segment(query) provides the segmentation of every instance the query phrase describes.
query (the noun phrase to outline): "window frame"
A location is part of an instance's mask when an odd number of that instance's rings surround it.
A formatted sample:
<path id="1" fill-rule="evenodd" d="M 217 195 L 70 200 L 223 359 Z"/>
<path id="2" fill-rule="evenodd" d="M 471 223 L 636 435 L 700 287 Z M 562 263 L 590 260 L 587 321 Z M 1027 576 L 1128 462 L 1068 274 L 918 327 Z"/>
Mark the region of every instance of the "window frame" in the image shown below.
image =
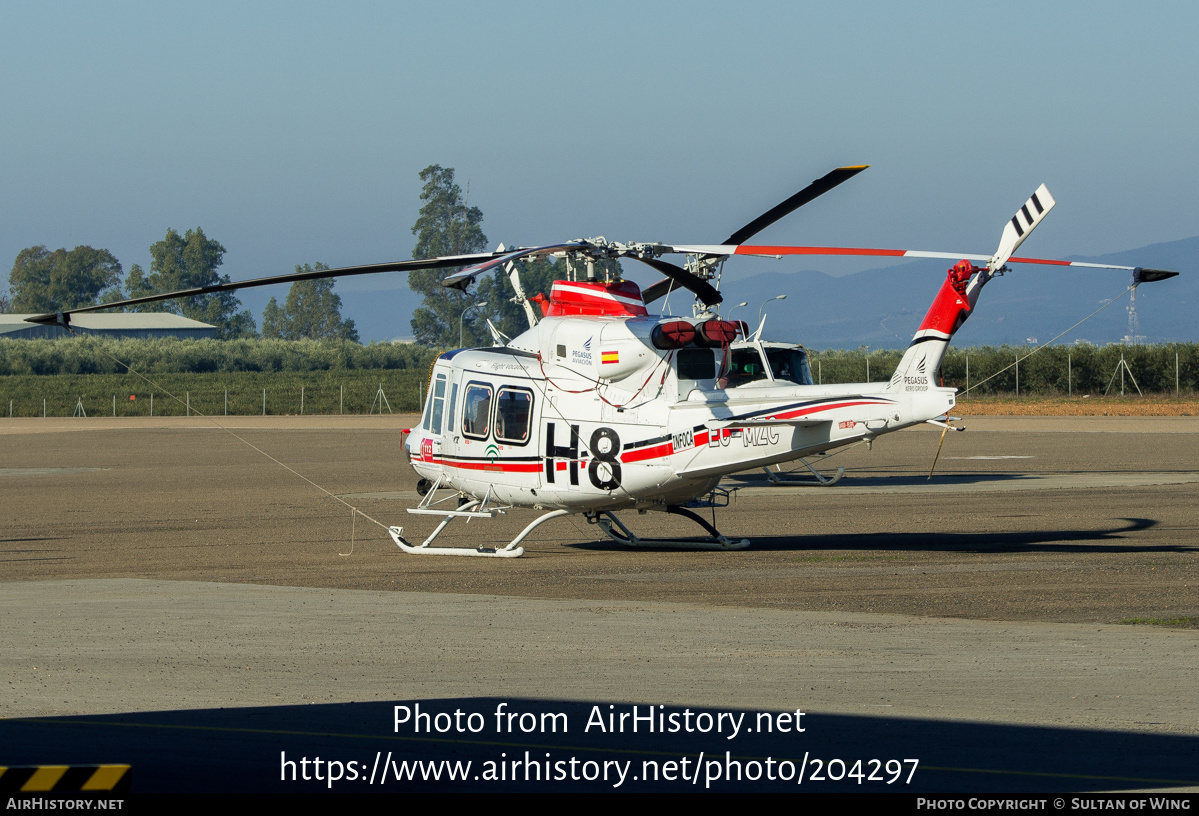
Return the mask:
<path id="1" fill-rule="evenodd" d="M 485 441 L 491 436 L 493 424 L 492 419 L 496 390 L 493 384 L 480 381 L 468 381 L 464 389 L 462 419 L 462 432 L 465 437 L 480 441 Z M 472 433 L 468 428 L 469 400 L 473 388 L 486 390 L 488 406 L 484 419 L 486 423 L 482 434 Z"/>
<path id="2" fill-rule="evenodd" d="M 495 438 L 497 442 L 515 446 L 526 446 L 532 437 L 533 415 L 533 409 L 535 398 L 532 390 L 528 388 L 510 385 L 500 385 L 496 392 L 494 409 L 495 417 L 493 424 Z M 506 392 L 511 393 L 518 393 L 527 395 L 528 401 L 528 410 L 526 415 L 523 440 L 507 437 L 501 437 L 498 432 L 499 428 L 499 417 L 503 396 Z"/>

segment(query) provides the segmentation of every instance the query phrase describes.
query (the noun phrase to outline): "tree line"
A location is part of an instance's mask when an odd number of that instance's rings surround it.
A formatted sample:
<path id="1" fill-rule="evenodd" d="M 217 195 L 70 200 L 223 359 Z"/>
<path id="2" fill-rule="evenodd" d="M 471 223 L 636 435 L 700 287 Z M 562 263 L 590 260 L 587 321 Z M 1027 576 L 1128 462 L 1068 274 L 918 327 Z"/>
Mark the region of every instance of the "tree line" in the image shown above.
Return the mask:
<path id="1" fill-rule="evenodd" d="M 116 339 L 86 335 L 55 340 L 22 340 L 0 339 L 0 376 L 34 375 L 39 376 L 106 374 L 125 374 L 127 365 L 135 371 L 153 374 L 236 372 L 307 372 L 361 370 L 411 370 L 427 372 L 437 352 L 411 344 L 372 343 L 365 345 L 347 340 L 311 340 L 287 341 L 280 339 L 236 338 L 232 340 L 163 338 L 153 339 Z"/>
<path id="2" fill-rule="evenodd" d="M 153 340 L 115 339 L 88 336 L 51 340 L 0 340 L 0 376 L 120 374 L 127 370 L 117 360 L 127 363 L 136 371 L 160 374 L 235 372 L 325 372 L 355 370 L 411 370 L 426 375 L 438 351 L 414 344 L 358 343 L 349 340 L 293 341 L 242 338 L 229 341 L 167 338 Z M 1019 393 L 1033 395 L 1102 394 L 1110 387 L 1119 393 L 1121 358 L 1127 363 L 1125 393 L 1135 393 L 1134 380 L 1145 393 L 1168 394 L 1177 391 L 1190 395 L 1199 390 L 1199 343 L 1129 346 L 1051 346 L 1030 355 L 1027 347 L 951 347 L 943 360 L 940 383 L 975 396 Z M 903 350 L 811 350 L 811 366 L 814 379 L 822 383 L 884 382 L 892 376 Z"/>
<path id="3" fill-rule="evenodd" d="M 124 277 L 121 263 L 107 250 L 84 246 L 50 251 L 45 245 L 23 249 L 17 256 L 9 276 L 9 294 L 1 310 L 19 313 L 45 313 L 230 282 L 229 276 L 218 273 L 227 250 L 198 227 L 182 234 L 170 228 L 163 239 L 150 246 L 151 263 L 149 273 L 135 263 Z M 294 284 L 282 308 L 272 298 L 264 315 L 262 337 L 287 339 L 358 339 L 353 322 L 340 319 L 341 299 L 332 292 L 332 281 L 307 281 Z M 167 312 L 216 326 L 219 339 L 259 336 L 252 316 L 232 291 L 132 306 L 133 312 Z"/>
<path id="4" fill-rule="evenodd" d="M 938 383 L 975 396 L 1006 394 L 1067 395 L 1102 394 L 1109 389 L 1119 394 L 1121 379 L 1121 359 L 1125 365 L 1125 393 L 1136 393 L 1136 385 L 1145 393 L 1168 394 L 1177 392 L 1191 394 L 1199 389 L 1199 343 L 1169 343 L 1129 346 L 1114 344 L 1102 347 L 1090 345 L 1048 346 L 1035 350 L 1025 346 L 949 347 L 942 362 Z M 880 382 L 889 380 L 905 350 L 858 350 L 811 351 L 812 376 L 823 383 Z"/>

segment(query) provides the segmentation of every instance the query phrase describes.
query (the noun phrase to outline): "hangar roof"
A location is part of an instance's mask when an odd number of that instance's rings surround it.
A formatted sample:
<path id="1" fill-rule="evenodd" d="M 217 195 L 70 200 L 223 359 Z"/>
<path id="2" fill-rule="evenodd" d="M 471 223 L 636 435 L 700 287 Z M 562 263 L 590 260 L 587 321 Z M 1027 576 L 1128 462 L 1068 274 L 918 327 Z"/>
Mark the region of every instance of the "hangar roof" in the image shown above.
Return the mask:
<path id="1" fill-rule="evenodd" d="M 214 326 L 188 318 L 164 312 L 154 313 L 88 313 L 71 316 L 71 326 L 94 332 L 213 330 Z M 26 318 L 34 314 L 0 314 L 0 337 L 36 328 L 36 324 L 24 322 Z"/>

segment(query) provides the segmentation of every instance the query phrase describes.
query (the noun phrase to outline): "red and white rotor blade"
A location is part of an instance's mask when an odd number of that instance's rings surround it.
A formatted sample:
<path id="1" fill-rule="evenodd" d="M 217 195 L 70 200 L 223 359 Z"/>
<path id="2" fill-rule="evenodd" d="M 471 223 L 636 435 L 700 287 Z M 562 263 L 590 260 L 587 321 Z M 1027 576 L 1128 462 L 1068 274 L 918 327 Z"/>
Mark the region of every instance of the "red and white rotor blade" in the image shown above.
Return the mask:
<path id="1" fill-rule="evenodd" d="M 1005 225 L 997 251 L 988 261 L 988 266 L 992 272 L 999 271 L 1015 251 L 1056 204 L 1045 184 L 1041 184 L 1007 224 Z"/>
<path id="2" fill-rule="evenodd" d="M 987 263 L 995 256 L 975 253 L 868 248 L 815 246 L 733 245 L 675 245 L 670 248 L 675 252 L 711 255 L 768 257 L 773 258 L 802 255 L 815 256 L 852 256 L 941 259 L 946 260 L 967 260 Z M 1136 267 L 1131 266 L 1012 256 L 1008 258 L 1007 262 L 1133 271 Z"/>

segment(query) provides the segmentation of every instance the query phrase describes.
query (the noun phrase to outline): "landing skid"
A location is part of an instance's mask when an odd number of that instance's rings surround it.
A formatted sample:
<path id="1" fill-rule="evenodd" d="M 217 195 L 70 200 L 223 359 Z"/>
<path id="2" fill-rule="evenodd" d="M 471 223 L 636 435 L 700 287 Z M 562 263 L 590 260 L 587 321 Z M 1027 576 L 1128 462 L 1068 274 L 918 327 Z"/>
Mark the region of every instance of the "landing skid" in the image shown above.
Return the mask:
<path id="1" fill-rule="evenodd" d="M 403 537 L 403 526 L 388 527 L 389 534 L 400 549 L 406 553 L 415 554 L 504 558 L 516 558 L 526 553 L 521 543 L 533 530 L 549 520 L 571 514 L 573 510 L 559 509 L 546 512 L 527 525 L 509 544 L 502 548 L 484 547 L 441 547 L 431 546 L 436 539 L 454 519 L 492 518 L 505 512 L 510 506 L 497 507 L 489 505 L 490 493 L 482 499 L 466 499 L 459 493 L 440 500 L 434 499 L 440 484 L 440 480 L 432 484 L 418 507 L 408 509 L 410 513 L 442 516 L 442 520 L 430 535 L 420 544 L 415 544 Z M 596 523 L 612 539 L 632 547 L 722 550 L 735 550 L 748 548 L 748 539 L 731 540 L 724 536 L 700 516 L 684 507 L 666 507 L 667 512 L 690 519 L 704 528 L 710 536 L 678 539 L 648 539 L 639 537 L 630 530 L 610 511 L 588 514 L 589 521 Z M 465 500 L 464 504 L 445 506 L 451 499 Z M 713 493 L 708 506 L 716 506 L 717 494 Z"/>
<path id="2" fill-rule="evenodd" d="M 710 524 L 693 512 L 681 507 L 667 507 L 666 512 L 688 518 L 705 528 L 709 532 L 709 536 L 703 537 L 668 539 L 648 539 L 637 536 L 612 513 L 608 511 L 601 511 L 588 519 L 598 525 L 602 531 L 615 541 L 633 547 L 662 548 L 700 550 L 736 550 L 748 548 L 750 544 L 749 539 L 731 540 L 721 534 Z"/>
<path id="3" fill-rule="evenodd" d="M 772 471 L 768 468 L 763 468 L 770 483 L 777 486 L 831 486 L 839 482 L 845 476 L 845 467 L 839 467 L 833 476 L 827 477 L 818 472 L 806 459 L 799 459 L 811 474 L 811 478 L 804 476 L 797 476 L 790 473 L 785 473 L 778 469 Z"/>
<path id="4" fill-rule="evenodd" d="M 570 514 L 569 510 L 555 510 L 542 515 L 526 526 L 523 531 L 504 548 L 479 547 L 474 549 L 462 547 L 436 547 L 430 546 L 434 539 L 456 518 L 493 517 L 493 513 L 471 512 L 483 503 L 475 499 L 454 511 L 447 511 L 443 520 L 428 538 L 419 545 L 414 545 L 403 537 L 403 528 L 395 526 L 389 527 L 389 533 L 397 545 L 406 553 L 415 554 L 507 558 L 519 557 L 525 553 L 524 547 L 518 546 L 534 529 L 550 519 Z"/>

